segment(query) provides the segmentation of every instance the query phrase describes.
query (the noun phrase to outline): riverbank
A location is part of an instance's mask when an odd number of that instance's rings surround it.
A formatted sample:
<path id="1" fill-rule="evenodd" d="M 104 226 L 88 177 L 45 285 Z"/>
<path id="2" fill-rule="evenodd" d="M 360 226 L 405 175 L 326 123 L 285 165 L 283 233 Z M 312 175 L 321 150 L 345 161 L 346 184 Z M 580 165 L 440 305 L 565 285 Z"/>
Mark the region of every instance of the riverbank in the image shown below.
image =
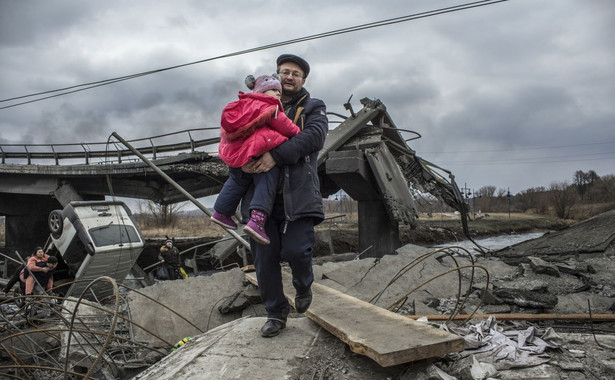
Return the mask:
<path id="1" fill-rule="evenodd" d="M 541 215 L 514 213 L 510 214 L 493 214 L 482 214 L 468 221 L 468 227 L 470 235 L 473 239 L 500 235 L 536 232 L 556 231 L 569 226 L 574 222 Z M 225 235 L 225 231 L 216 225 L 211 224 L 208 217 L 192 220 L 191 229 L 174 229 L 163 231 L 142 229 L 148 243 L 138 263 L 144 267 L 156 262 L 158 249 L 165 239 L 164 235 L 175 237 L 177 245 L 180 250 L 219 239 Z M 417 228 L 413 230 L 401 231 L 402 244 L 412 244 L 424 246 L 430 246 L 458 241 L 466 240 L 459 215 L 454 213 L 443 213 L 430 216 L 425 214 L 419 216 Z M 333 216 L 316 227 L 317 235 L 317 241 L 314 250 L 314 257 L 353 252 L 357 253 L 359 249 L 359 231 L 356 219 L 351 216 L 339 217 Z"/>
<path id="2" fill-rule="evenodd" d="M 571 226 L 574 221 L 568 221 L 549 216 L 530 214 L 511 213 L 509 218 L 509 214 L 483 214 L 468 221 L 469 236 L 473 238 L 510 234 L 517 234 L 541 231 L 556 231 Z M 413 244 L 427 246 L 438 244 L 443 244 L 467 239 L 464 233 L 459 215 L 452 213 L 443 213 L 430 216 L 420 214 L 417 228 L 412 230 L 405 230 L 400 233 L 403 244 Z M 317 231 L 330 232 L 335 253 L 356 252 L 358 245 L 358 227 L 356 222 L 341 222 L 333 220 L 326 221 L 317 227 Z M 320 251 L 330 249 L 326 247 L 322 247 L 320 242 L 315 248 L 317 257 Z"/>
<path id="3" fill-rule="evenodd" d="M 513 214 L 483 214 L 468 221 L 468 230 L 472 238 L 509 234 L 515 234 L 539 231 L 551 231 L 569 227 L 575 221 L 568 221 L 549 216 L 530 214 Z M 458 216 L 438 216 L 420 219 L 418 228 L 404 234 L 404 243 L 425 244 L 437 244 L 466 239 L 461 222 Z"/>

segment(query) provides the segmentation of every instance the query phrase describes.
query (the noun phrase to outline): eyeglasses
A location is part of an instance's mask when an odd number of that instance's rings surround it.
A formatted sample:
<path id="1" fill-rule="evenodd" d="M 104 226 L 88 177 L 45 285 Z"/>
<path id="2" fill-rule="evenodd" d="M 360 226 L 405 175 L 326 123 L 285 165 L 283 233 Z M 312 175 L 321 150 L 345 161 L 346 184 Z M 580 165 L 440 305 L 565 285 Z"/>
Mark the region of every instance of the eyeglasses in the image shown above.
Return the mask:
<path id="1" fill-rule="evenodd" d="M 282 76 L 287 77 L 292 75 L 293 78 L 302 78 L 304 77 L 303 73 L 302 73 L 298 71 L 292 71 L 292 72 L 289 70 L 283 70 L 278 72 L 278 74 Z"/>

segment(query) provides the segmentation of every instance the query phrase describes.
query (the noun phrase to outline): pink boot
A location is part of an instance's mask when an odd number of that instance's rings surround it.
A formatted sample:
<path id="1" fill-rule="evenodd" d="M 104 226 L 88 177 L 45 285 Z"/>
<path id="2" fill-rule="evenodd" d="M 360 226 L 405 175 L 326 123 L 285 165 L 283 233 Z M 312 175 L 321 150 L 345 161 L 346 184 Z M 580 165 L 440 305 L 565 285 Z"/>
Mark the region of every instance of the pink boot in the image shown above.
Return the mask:
<path id="1" fill-rule="evenodd" d="M 259 210 L 251 210 L 251 217 L 249 221 L 242 230 L 249 235 L 257 242 L 261 244 L 266 245 L 270 244 L 270 240 L 268 236 L 265 231 L 265 223 L 267 219 L 268 215 L 264 212 Z"/>
<path id="2" fill-rule="evenodd" d="M 229 229 L 233 229 L 233 230 L 237 228 L 237 224 L 232 220 L 230 216 L 224 215 L 216 211 L 214 211 L 213 215 L 210 217 L 211 221 L 225 228 Z"/>

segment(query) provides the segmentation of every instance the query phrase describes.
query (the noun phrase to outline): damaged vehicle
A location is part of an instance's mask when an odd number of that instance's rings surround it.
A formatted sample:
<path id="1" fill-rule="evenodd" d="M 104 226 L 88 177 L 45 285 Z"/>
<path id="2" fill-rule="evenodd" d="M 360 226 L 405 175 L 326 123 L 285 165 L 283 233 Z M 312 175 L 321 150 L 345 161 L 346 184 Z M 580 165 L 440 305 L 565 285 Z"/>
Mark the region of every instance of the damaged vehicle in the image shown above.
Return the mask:
<path id="1" fill-rule="evenodd" d="M 51 233 L 44 250 L 49 254 L 57 257 L 59 262 L 55 277 L 58 291 L 66 297 L 70 296 L 79 297 L 92 281 L 102 276 L 109 277 L 120 283 L 125 279 L 145 246 L 145 240 L 129 208 L 122 201 L 75 201 L 66 205 L 63 210 L 54 210 L 49 214 L 48 225 Z M 113 294 L 113 287 L 107 282 L 96 282 L 90 287 L 83 298 L 100 300 Z"/>

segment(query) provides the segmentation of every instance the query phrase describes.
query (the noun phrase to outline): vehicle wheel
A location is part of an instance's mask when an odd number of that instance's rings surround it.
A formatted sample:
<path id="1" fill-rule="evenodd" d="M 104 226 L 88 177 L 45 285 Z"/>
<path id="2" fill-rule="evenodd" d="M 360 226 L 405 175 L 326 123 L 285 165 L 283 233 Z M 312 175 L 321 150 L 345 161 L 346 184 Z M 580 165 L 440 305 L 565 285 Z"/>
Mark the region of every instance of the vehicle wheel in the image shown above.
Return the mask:
<path id="1" fill-rule="evenodd" d="M 51 233 L 54 238 L 58 238 L 61 236 L 63 228 L 63 219 L 61 210 L 55 210 L 50 213 L 48 220 L 48 225 Z"/>
<path id="2" fill-rule="evenodd" d="M 14 292 L 14 301 L 15 305 L 19 308 L 21 308 L 23 307 L 25 303 L 25 299 L 20 297 L 24 295 L 24 294 L 20 286 L 16 286 Z"/>

